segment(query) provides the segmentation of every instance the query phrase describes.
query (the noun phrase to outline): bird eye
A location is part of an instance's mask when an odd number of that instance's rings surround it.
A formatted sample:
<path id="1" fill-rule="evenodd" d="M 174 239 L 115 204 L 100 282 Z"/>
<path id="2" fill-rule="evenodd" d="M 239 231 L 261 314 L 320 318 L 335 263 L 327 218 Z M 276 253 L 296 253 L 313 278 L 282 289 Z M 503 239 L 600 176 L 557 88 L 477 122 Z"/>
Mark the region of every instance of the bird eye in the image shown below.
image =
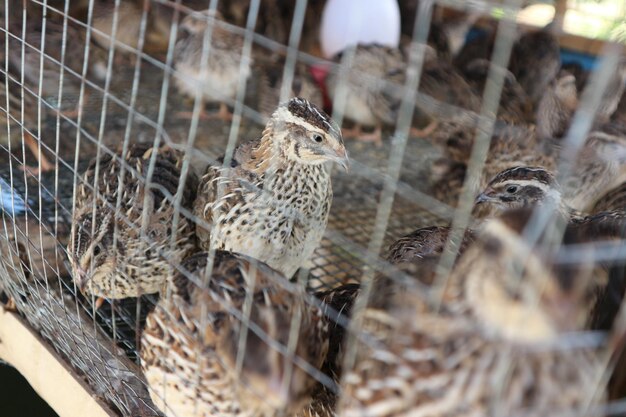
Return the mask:
<path id="1" fill-rule="evenodd" d="M 322 143 L 323 141 L 323 137 L 319 134 L 314 134 L 312 138 L 316 143 Z"/>
<path id="2" fill-rule="evenodd" d="M 95 246 L 93 250 L 93 255 L 94 257 L 98 256 L 101 252 L 101 248 L 99 244 L 98 246 Z"/>
<path id="3" fill-rule="evenodd" d="M 513 194 L 517 192 L 518 188 L 519 187 L 512 185 L 514 186 L 511 186 L 507 187 L 506 192 L 510 194 Z"/>

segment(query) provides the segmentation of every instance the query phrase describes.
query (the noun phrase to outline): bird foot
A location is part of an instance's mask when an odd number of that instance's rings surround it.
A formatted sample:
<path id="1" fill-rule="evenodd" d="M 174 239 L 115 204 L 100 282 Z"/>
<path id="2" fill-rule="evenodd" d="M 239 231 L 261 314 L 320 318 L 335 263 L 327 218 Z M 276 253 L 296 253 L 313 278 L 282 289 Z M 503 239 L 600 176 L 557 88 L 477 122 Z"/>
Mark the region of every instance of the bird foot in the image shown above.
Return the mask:
<path id="1" fill-rule="evenodd" d="M 431 135 L 437 128 L 438 127 L 438 123 L 436 120 L 432 120 L 427 126 L 423 128 L 419 128 L 411 127 L 409 132 L 410 136 L 417 137 L 427 137 Z"/>
<path id="2" fill-rule="evenodd" d="M 342 128 L 342 135 L 345 137 L 353 138 L 359 141 L 373 143 L 378 147 L 381 147 L 383 143 L 382 140 L 382 130 L 380 127 L 376 127 L 374 131 L 369 133 L 363 133 L 361 126 L 357 124 L 352 129 Z"/>
<path id="3" fill-rule="evenodd" d="M 220 104 L 220 109 L 216 112 L 210 112 L 206 111 L 203 107 L 198 114 L 198 119 L 203 120 L 212 120 L 217 119 L 225 121 L 232 121 L 233 115 L 225 104 Z M 194 111 L 184 111 L 176 113 L 178 118 L 188 120 L 192 120 L 194 115 Z"/>
<path id="4" fill-rule="evenodd" d="M 38 177 L 40 173 L 50 171 L 54 169 L 54 165 L 51 164 L 46 160 L 45 164 L 42 158 L 42 160 L 40 166 L 32 167 L 34 166 L 24 165 L 20 165 L 19 169 L 33 176 L 34 177 Z"/>
<path id="5" fill-rule="evenodd" d="M 98 297 L 95 301 L 94 306 L 94 310 L 96 310 L 96 311 L 100 309 L 106 300 L 106 299 L 102 297 Z"/>
<path id="6" fill-rule="evenodd" d="M 10 297 L 4 307 L 7 311 L 16 312 L 17 310 L 16 304 L 14 299 L 11 297 Z"/>

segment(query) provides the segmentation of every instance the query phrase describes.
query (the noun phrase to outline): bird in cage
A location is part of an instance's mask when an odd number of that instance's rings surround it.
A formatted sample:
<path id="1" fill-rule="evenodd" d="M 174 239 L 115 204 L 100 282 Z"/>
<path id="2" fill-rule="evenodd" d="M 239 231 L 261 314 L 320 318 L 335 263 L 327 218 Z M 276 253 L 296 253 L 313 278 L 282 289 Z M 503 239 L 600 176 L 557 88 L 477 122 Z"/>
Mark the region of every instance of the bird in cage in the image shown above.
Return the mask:
<path id="1" fill-rule="evenodd" d="M 225 120 L 230 120 L 232 116 L 227 104 L 235 101 L 240 80 L 245 82 L 251 74 L 252 58 L 243 56 L 244 39 L 243 35 L 226 26 L 219 12 L 208 10 L 203 12 L 195 12 L 185 17 L 181 23 L 179 36 L 174 51 L 174 67 L 176 71 L 174 82 L 182 94 L 194 99 L 198 95 L 203 104 L 207 102 L 218 102 L 220 106 L 219 112 L 212 114 L 207 114 L 202 106 L 200 117 L 206 118 L 215 117 Z M 193 113 L 187 112 L 180 112 L 179 117 L 191 117 Z"/>
<path id="2" fill-rule="evenodd" d="M 539 207 L 550 207 L 573 228 L 584 226 L 589 229 L 601 229 L 615 224 L 618 229 L 623 217 L 624 208 L 616 207 L 620 204 L 606 206 L 606 211 L 597 211 L 592 215 L 587 215 L 570 207 L 562 195 L 562 191 L 553 174 L 549 171 L 540 167 L 517 166 L 503 171 L 495 176 L 475 199 L 472 215 L 477 220 L 472 227 L 465 232 L 459 247 L 459 253 L 463 253 L 487 219 L 498 217 L 509 211 Z M 389 247 L 387 259 L 390 263 L 395 264 L 412 261 L 418 258 L 430 258 L 438 261 L 450 236 L 450 226 L 431 226 L 419 229 L 397 240 Z M 429 283 L 433 277 L 425 277 L 425 281 Z M 609 194 L 606 200 L 612 199 Z"/>
<path id="3" fill-rule="evenodd" d="M 311 404 L 311 397 L 316 387 L 315 371 L 321 368 L 329 348 L 329 324 L 323 317 L 322 310 L 309 302 L 300 288 L 266 265 L 246 256 L 217 250 L 211 255 L 202 251 L 186 259 L 169 284 L 168 294 L 161 298 L 154 311 L 148 316 L 141 343 L 141 363 L 155 405 L 167 416 L 260 416 L 301 415 Z"/>
<path id="4" fill-rule="evenodd" d="M 206 250 L 219 249 L 242 253 L 260 260 L 290 278 L 307 261 L 319 244 L 326 227 L 330 206 L 332 201 L 331 164 L 336 163 L 347 169 L 349 160 L 339 127 L 326 113 L 304 99 L 294 98 L 280 105 L 267 122 L 261 138 L 241 144 L 236 148 L 229 164 L 224 167 L 222 160 L 208 167 L 201 181 L 193 211 L 199 220 L 196 230 L 200 245 Z"/>
<path id="5" fill-rule="evenodd" d="M 522 87 L 517 81 L 515 77 L 509 70 L 496 66 L 493 71 L 500 71 L 504 72 L 504 79 L 496 119 L 505 123 L 515 125 L 524 125 L 534 122 L 534 107 L 532 102 Z M 483 59 L 476 59 L 469 62 L 466 67 L 461 70 L 463 75 L 472 88 L 474 92 L 482 98 L 488 78 L 491 65 L 490 61 Z"/>
<path id="6" fill-rule="evenodd" d="M 96 307 L 100 306 L 105 298 L 118 299 L 159 292 L 164 286 L 165 280 L 171 269 L 197 248 L 193 222 L 182 214 L 182 210 L 191 211 L 197 188 L 197 178 L 192 172 L 188 173 L 184 184 L 180 184 L 183 155 L 165 145 L 155 150 L 151 144 L 133 144 L 124 152 L 111 153 L 103 152 L 99 159 L 93 160 L 77 186 L 75 209 L 73 213 L 70 238 L 67 250 L 74 282 L 80 291 L 97 298 Z"/>
<path id="7" fill-rule="evenodd" d="M 341 63 L 345 55 L 349 67 L 344 70 L 340 67 L 328 74 L 327 83 L 330 96 L 335 106 L 339 106 L 337 100 L 341 100 L 344 104 L 340 111 L 356 125 L 351 129 L 344 129 L 344 136 L 350 136 L 362 141 L 367 141 L 382 145 L 382 126 L 394 126 L 396 121 L 401 99 L 400 91 L 404 85 L 406 74 L 406 62 L 400 49 L 374 44 L 348 47 L 332 59 L 337 63 Z M 362 126 L 373 127 L 375 131 L 368 133 L 362 133 Z"/>
<path id="8" fill-rule="evenodd" d="M 537 31 L 533 31 L 523 34 L 516 42 L 513 47 L 509 64 L 509 69 L 534 103 L 538 103 L 547 87 L 557 75 L 561 65 L 559 43 L 551 28 L 544 28 L 543 30 Z"/>
<path id="9" fill-rule="evenodd" d="M 560 75 L 544 93 L 538 105 L 536 118 L 537 130 L 541 138 L 564 137 L 569 128 L 571 120 L 579 104 L 577 82 L 573 75 L 563 70 Z M 622 97 L 626 83 L 626 59 L 622 59 L 613 72 L 601 97 L 599 106 L 595 110 L 594 129 L 618 136 L 624 136 L 626 129 L 623 124 L 612 122 L 612 116 L 617 110 Z"/>
<path id="10" fill-rule="evenodd" d="M 495 217 L 508 210 L 539 206 L 548 204 L 555 208 L 564 216 L 569 218 L 582 216 L 582 214 L 568 206 L 563 199 L 562 192 L 552 172 L 540 167 L 518 166 L 506 169 L 494 176 L 488 184 L 476 198 L 473 212 L 475 216 L 482 218 Z"/>
<path id="11" fill-rule="evenodd" d="M 582 331 L 590 309 L 590 285 L 593 271 L 593 253 L 586 253 L 573 265 L 559 265 L 556 249 L 550 246 L 531 246 L 521 235 L 532 213 L 514 211 L 501 218 L 489 221 L 458 261 L 441 291 L 430 292 L 419 286 L 379 278 L 374 284 L 372 304 L 352 320 L 360 324 L 361 338 L 357 339 L 355 360 L 344 372 L 338 414 L 344 416 L 374 415 L 378 416 L 419 415 L 447 416 L 456 415 L 490 415 L 504 412 L 510 415 L 544 415 L 576 413 L 604 402 L 604 386 L 589 386 L 604 368 L 599 340 L 586 338 Z"/>
<path id="12" fill-rule="evenodd" d="M 496 216 L 506 211 L 514 209 L 548 205 L 554 208 L 570 220 L 580 220 L 586 217 L 585 211 L 577 209 L 571 205 L 565 190 L 557 182 L 553 172 L 541 167 L 518 166 L 506 169 L 496 175 L 476 198 L 473 213 L 475 217 L 483 219 Z M 580 187 L 595 187 L 613 189 L 609 187 L 602 187 L 590 182 L 586 185 L 580 185 Z M 609 206 L 607 212 L 623 210 L 616 206 L 613 208 Z M 606 199 L 600 192 L 599 201 Z M 607 195 L 606 200 L 610 203 L 611 197 Z"/>

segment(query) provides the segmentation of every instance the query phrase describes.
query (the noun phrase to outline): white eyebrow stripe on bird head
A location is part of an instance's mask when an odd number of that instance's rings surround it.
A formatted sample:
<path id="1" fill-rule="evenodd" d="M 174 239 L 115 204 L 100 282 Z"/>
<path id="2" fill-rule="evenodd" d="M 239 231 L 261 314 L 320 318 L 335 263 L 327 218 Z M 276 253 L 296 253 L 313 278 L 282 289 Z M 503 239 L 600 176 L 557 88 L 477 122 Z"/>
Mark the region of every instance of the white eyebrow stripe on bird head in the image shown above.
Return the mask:
<path id="1" fill-rule="evenodd" d="M 551 190 L 552 188 L 550 185 L 538 180 L 531 180 L 523 179 L 525 180 L 508 179 L 498 183 L 496 183 L 503 186 L 511 184 L 518 185 L 522 187 L 527 187 L 532 186 L 540 189 L 547 192 Z"/>

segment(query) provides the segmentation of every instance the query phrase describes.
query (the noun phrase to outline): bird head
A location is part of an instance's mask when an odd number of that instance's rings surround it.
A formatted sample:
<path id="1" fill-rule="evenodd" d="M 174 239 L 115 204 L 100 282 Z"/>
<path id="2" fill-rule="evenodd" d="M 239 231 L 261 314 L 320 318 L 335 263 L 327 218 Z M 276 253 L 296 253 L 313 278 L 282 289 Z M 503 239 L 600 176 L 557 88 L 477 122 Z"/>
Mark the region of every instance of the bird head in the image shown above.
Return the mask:
<path id="1" fill-rule="evenodd" d="M 492 217 L 506 210 L 537 206 L 550 201 L 558 205 L 561 201 L 561 194 L 557 183 L 553 175 L 543 168 L 527 167 L 513 167 L 505 170 L 496 175 L 482 192 L 475 198 L 475 209 L 480 209 L 481 214 L 487 212 Z"/>
<path id="2" fill-rule="evenodd" d="M 83 213 L 79 213 L 74 218 L 68 246 L 68 255 L 74 281 L 80 292 L 98 295 L 102 289 L 96 287 L 95 283 L 104 283 L 112 281 L 116 275 L 116 252 L 112 250 L 113 238 L 112 215 L 106 215 L 102 217 L 96 214 L 95 228 L 92 219 L 92 206 L 88 204 Z"/>
<path id="3" fill-rule="evenodd" d="M 180 27 L 182 31 L 192 35 L 202 35 L 211 25 L 216 20 L 222 20 L 222 16 L 220 12 L 216 10 L 205 10 L 192 13 L 186 16 L 181 22 Z"/>
<path id="4" fill-rule="evenodd" d="M 349 166 L 348 154 L 344 145 L 340 128 L 325 112 L 305 99 L 299 98 L 294 98 L 280 105 L 270 118 L 266 130 L 272 133 L 274 144 L 279 147 L 287 159 L 304 164 L 317 165 L 327 162 L 337 163 L 347 170 Z"/>

